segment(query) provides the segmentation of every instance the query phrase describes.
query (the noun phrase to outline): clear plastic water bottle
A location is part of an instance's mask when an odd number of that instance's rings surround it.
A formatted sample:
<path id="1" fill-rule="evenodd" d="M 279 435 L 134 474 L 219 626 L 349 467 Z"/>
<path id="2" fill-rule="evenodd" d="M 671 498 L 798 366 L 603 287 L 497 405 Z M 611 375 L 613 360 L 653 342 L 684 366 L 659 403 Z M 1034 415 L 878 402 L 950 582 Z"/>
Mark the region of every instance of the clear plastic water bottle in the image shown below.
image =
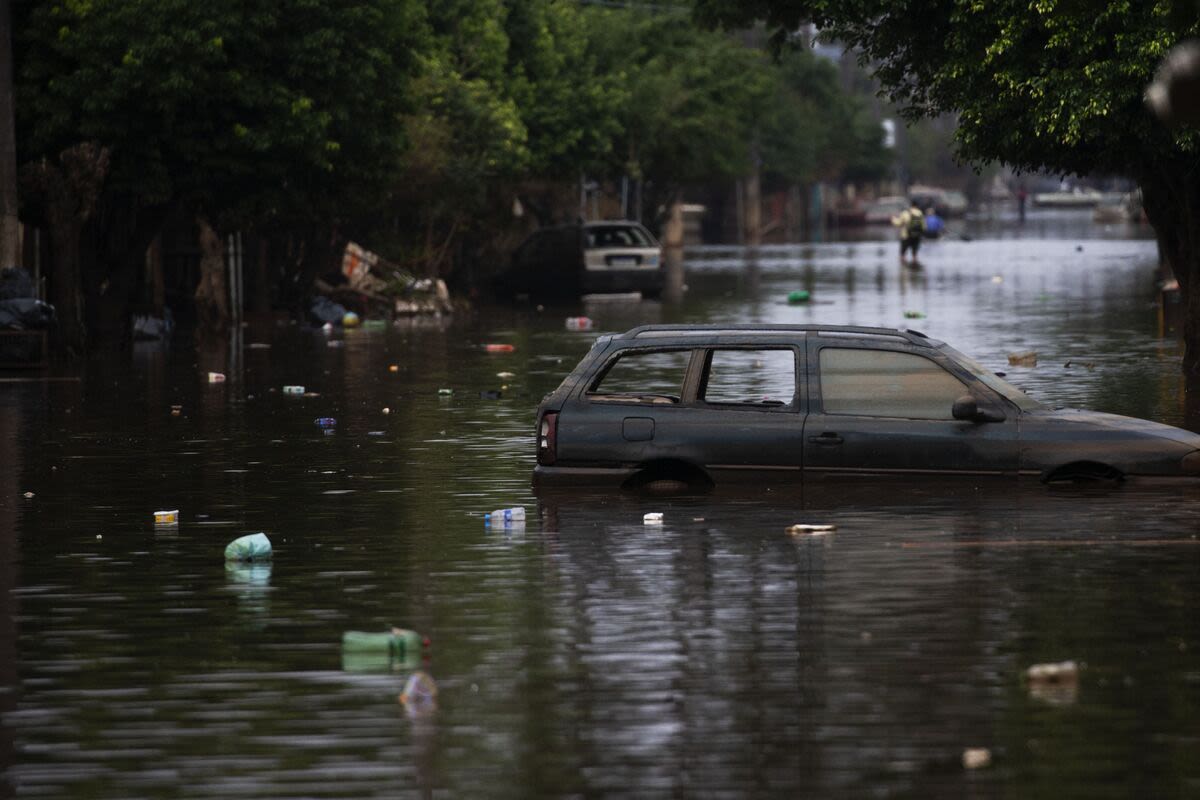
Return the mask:
<path id="1" fill-rule="evenodd" d="M 498 509 L 484 515 L 484 520 L 485 526 L 511 526 L 515 524 L 524 524 L 525 520 L 525 511 L 524 507 L 511 507 L 513 508 Z"/>

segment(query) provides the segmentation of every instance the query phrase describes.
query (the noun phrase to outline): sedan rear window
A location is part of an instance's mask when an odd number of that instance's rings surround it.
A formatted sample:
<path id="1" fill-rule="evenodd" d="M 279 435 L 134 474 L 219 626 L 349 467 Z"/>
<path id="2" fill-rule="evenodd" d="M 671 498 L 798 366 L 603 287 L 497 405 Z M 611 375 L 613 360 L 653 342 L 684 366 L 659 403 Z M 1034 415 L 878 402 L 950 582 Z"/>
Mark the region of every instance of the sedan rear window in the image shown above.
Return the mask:
<path id="1" fill-rule="evenodd" d="M 586 249 L 593 249 L 627 247 L 652 247 L 656 245 L 647 232 L 639 226 L 631 225 L 606 225 L 585 228 L 586 242 Z"/>
<path id="2" fill-rule="evenodd" d="M 950 420 L 955 399 L 969 392 L 965 385 L 935 362 L 917 355 L 893 351 L 858 349 L 825 348 L 820 351 L 820 380 L 822 403 L 825 413 L 834 414 L 921 419 Z"/>

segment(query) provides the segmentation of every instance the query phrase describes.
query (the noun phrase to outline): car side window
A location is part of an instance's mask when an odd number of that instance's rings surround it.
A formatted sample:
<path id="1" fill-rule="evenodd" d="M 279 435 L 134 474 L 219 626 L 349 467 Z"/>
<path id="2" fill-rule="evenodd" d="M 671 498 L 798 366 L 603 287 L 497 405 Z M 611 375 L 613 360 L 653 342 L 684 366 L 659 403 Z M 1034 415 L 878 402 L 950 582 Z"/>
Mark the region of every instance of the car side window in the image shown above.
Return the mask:
<path id="1" fill-rule="evenodd" d="M 717 349 L 709 354 L 700 398 L 707 403 L 734 404 L 761 406 L 787 406 L 793 403 L 796 391 L 795 356 L 792 349 Z"/>
<path id="2" fill-rule="evenodd" d="M 819 355 L 821 398 L 824 413 L 835 414 L 939 420 L 951 420 L 954 401 L 968 392 L 966 385 L 934 361 L 914 354 L 893 351 L 843 348 L 823 348 Z"/>
<path id="3" fill-rule="evenodd" d="M 691 358 L 691 350 L 677 350 L 628 352 L 620 355 L 604 372 L 588 393 L 589 399 L 602 402 L 679 403 L 686 372 Z"/>

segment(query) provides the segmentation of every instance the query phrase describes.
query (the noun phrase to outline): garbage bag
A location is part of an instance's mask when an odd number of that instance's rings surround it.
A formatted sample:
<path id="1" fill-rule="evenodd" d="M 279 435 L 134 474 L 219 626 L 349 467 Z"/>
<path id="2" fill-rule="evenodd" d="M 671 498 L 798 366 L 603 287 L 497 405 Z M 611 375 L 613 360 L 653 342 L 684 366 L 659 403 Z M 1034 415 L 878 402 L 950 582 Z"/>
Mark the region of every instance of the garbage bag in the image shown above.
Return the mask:
<path id="1" fill-rule="evenodd" d="M 340 325 L 347 312 L 345 307 L 322 295 L 315 296 L 310 307 L 310 314 L 315 321 L 322 324 L 327 323 Z"/>
<path id="2" fill-rule="evenodd" d="M 228 544 L 225 550 L 225 557 L 227 561 L 256 561 L 267 560 L 272 557 L 272 549 L 270 541 L 266 535 L 260 532 L 236 539 Z"/>
<path id="3" fill-rule="evenodd" d="M 13 330 L 37 330 L 51 328 L 55 322 L 55 312 L 54 307 L 31 297 L 0 299 L 0 329 Z"/>

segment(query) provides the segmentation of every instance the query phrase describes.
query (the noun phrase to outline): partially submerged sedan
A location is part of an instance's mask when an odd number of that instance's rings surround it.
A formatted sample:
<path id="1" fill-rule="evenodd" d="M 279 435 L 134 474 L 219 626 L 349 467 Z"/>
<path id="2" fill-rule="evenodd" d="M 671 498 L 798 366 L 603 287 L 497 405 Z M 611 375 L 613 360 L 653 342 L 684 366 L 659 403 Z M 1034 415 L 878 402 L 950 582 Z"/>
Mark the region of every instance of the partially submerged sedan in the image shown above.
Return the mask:
<path id="1" fill-rule="evenodd" d="M 1044 481 L 1200 477 L 1200 435 L 1171 426 L 1107 413 L 1047 408 L 951 346 L 911 330 L 821 325 L 649 325 L 601 338 L 558 388 L 540 403 L 537 418 L 537 482 L 600 481 L 626 486 L 666 480 L 702 485 L 749 478 L 812 482 L 833 477 L 907 475 L 1026 476 Z"/>

